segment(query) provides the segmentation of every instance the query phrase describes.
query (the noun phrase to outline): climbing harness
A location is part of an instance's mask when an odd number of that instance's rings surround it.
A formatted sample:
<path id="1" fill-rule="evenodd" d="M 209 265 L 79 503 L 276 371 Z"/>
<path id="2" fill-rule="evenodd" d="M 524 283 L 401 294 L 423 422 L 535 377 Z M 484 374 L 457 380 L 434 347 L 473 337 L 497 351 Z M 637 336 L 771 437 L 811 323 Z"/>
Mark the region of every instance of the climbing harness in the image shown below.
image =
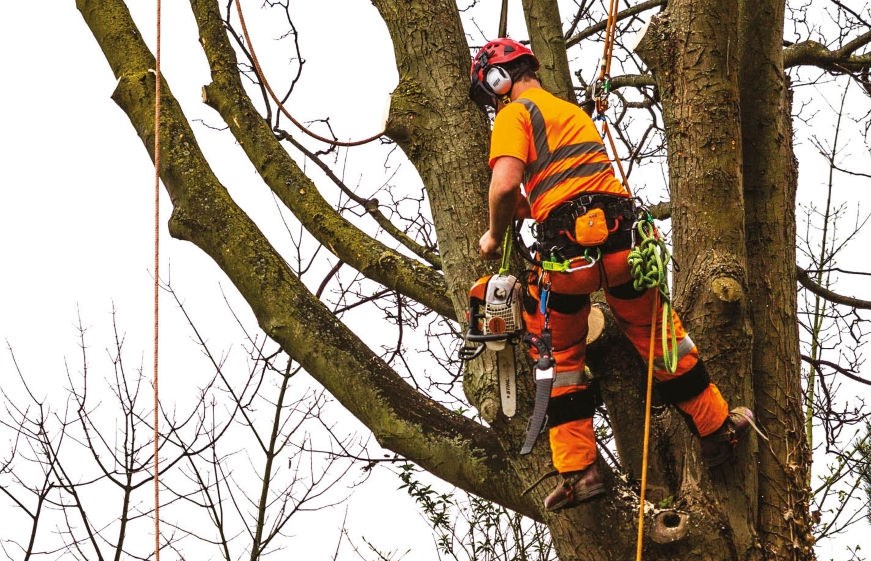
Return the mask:
<path id="1" fill-rule="evenodd" d="M 549 258 L 541 262 L 541 268 L 546 271 L 564 273 L 570 273 L 594 267 L 601 259 L 602 255 L 601 249 L 597 248 L 586 248 L 581 257 L 587 264 L 572 266 L 573 260 L 569 259 L 563 260 L 559 260 L 556 255 L 552 253 Z"/>

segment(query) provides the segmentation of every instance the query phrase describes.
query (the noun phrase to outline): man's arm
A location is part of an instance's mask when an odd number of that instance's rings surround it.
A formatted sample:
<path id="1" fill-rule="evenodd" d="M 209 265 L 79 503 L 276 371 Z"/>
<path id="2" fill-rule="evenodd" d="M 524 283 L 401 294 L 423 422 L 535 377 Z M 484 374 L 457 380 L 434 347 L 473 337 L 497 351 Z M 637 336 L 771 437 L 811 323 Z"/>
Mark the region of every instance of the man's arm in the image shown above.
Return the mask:
<path id="1" fill-rule="evenodd" d="M 494 259 L 500 257 L 502 243 L 505 233 L 514 217 L 519 200 L 523 196 L 519 189 L 526 163 L 519 159 L 511 156 L 502 156 L 495 160 L 489 190 L 489 228 L 480 239 L 479 246 L 481 257 L 485 259 Z"/>

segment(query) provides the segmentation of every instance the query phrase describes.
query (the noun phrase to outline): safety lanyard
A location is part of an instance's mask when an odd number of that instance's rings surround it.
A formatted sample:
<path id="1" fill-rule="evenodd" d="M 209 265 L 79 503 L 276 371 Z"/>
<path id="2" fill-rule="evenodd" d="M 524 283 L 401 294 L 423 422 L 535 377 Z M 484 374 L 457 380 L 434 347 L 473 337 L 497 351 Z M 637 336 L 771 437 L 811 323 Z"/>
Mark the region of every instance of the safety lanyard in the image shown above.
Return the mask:
<path id="1" fill-rule="evenodd" d="M 510 257 L 512 244 L 511 241 L 511 227 L 509 226 L 504 235 L 502 247 L 502 258 L 499 272 L 500 276 L 506 274 L 510 269 Z"/>

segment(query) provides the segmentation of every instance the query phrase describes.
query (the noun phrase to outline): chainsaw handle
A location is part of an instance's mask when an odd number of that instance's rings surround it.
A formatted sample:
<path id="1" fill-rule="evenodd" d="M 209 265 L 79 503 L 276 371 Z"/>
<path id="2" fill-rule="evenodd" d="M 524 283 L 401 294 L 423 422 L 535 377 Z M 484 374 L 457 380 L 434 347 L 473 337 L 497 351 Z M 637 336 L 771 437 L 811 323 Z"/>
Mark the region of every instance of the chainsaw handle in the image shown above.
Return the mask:
<path id="1" fill-rule="evenodd" d="M 466 332 L 465 342 L 469 342 L 482 343 L 477 346 L 471 346 L 465 345 L 458 350 L 458 355 L 461 360 L 468 361 L 480 356 L 487 347 L 483 344 L 489 341 L 510 341 L 514 339 L 517 334 L 493 334 L 473 333 L 471 330 Z"/>
<path id="2" fill-rule="evenodd" d="M 481 355 L 485 349 L 485 345 L 482 344 L 477 346 L 464 346 L 459 349 L 458 354 L 460 360 L 465 361 L 469 361 L 474 359 Z"/>

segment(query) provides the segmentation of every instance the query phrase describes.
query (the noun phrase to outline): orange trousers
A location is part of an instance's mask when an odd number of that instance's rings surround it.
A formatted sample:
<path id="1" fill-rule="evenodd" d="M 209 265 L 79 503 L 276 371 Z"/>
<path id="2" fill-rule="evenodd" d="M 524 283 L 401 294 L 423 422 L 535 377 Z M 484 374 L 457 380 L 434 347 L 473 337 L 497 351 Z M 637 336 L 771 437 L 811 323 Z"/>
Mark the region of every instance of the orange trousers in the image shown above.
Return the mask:
<path id="1" fill-rule="evenodd" d="M 561 473 L 584 469 L 594 462 L 597 454 L 592 419 L 595 406 L 593 393 L 584 382 L 586 340 L 590 307 L 589 294 L 601 288 L 605 289 L 606 300 L 619 325 L 644 360 L 648 359 L 653 299 L 656 295 L 655 288 L 640 292 L 633 290 L 627 261 L 628 249 L 604 255 L 600 261 L 592 267 L 568 273 L 549 273 L 550 286 L 546 300 L 556 365 L 554 383 L 548 408 L 549 437 L 554 467 Z M 659 394 L 664 400 L 678 407 L 692 421 L 691 426 L 699 436 L 705 436 L 717 430 L 728 416 L 728 405 L 714 384 L 710 382 L 696 347 L 686 332 L 676 313 L 672 311 L 679 360 L 675 373 L 669 373 L 663 365 L 660 336 L 655 337 L 654 372 Z M 541 270 L 536 270 L 530 280 L 524 300 L 524 316 L 527 331 L 539 335 L 545 325 L 541 304 Z M 657 334 L 662 327 L 662 309 L 657 313 Z M 531 349 L 532 358 L 537 358 L 537 351 Z M 581 258 L 576 264 L 585 264 Z"/>

